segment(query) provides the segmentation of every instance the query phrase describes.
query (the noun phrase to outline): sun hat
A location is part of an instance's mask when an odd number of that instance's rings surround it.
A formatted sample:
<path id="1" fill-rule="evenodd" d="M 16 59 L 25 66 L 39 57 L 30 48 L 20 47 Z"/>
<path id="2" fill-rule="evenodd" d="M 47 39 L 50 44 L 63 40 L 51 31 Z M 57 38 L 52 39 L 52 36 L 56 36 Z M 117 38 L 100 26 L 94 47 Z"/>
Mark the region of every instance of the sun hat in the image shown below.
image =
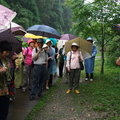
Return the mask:
<path id="1" fill-rule="evenodd" d="M 46 45 L 49 41 L 50 42 L 52 43 L 50 39 L 47 39 L 46 41 Z"/>
<path id="2" fill-rule="evenodd" d="M 47 44 L 44 44 L 42 48 L 44 48 L 48 47 Z"/>
<path id="3" fill-rule="evenodd" d="M 72 43 L 71 47 L 74 46 L 78 47 L 80 46 L 76 43 Z"/>
<path id="4" fill-rule="evenodd" d="M 28 40 L 27 44 L 28 42 L 28 46 L 30 43 L 34 43 L 36 41 L 32 40 Z"/>
<path id="5" fill-rule="evenodd" d="M 93 38 L 92 37 L 88 37 L 87 40 L 92 41 L 93 41 Z"/>

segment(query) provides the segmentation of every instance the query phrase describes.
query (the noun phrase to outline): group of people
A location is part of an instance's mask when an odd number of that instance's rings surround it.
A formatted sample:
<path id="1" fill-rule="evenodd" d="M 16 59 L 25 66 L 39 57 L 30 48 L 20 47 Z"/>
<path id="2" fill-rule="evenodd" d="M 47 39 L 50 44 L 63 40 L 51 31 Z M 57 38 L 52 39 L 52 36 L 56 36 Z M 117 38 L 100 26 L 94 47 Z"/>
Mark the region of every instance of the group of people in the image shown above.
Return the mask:
<path id="1" fill-rule="evenodd" d="M 68 80 L 68 89 L 65 94 L 70 94 L 73 89 L 76 94 L 80 94 L 79 87 L 79 83 L 81 71 L 81 67 L 82 67 L 80 63 L 84 62 L 86 74 L 86 76 L 85 80 L 88 81 L 88 80 L 93 81 L 94 63 L 95 57 L 97 52 L 96 48 L 97 47 L 93 45 L 92 54 L 91 58 L 86 59 L 84 60 L 81 52 L 78 50 L 80 46 L 76 43 L 72 43 L 71 47 L 71 51 L 67 53 L 67 56 L 65 53 L 65 45 L 62 46 L 64 47 L 60 49 L 58 53 L 52 45 L 52 41 L 48 38 L 45 43 L 44 43 L 43 39 L 39 39 L 35 40 L 29 40 L 28 43 L 28 47 L 24 49 L 23 50 L 22 52 L 18 54 L 14 53 L 11 54 L 12 48 L 9 42 L 1 42 L 0 45 L 0 120 L 6 120 L 6 119 L 8 112 L 9 105 L 10 99 L 15 99 L 15 85 L 17 88 L 21 88 L 22 92 L 24 92 L 27 90 L 31 91 L 30 92 L 29 100 L 34 100 L 37 98 L 42 96 L 44 90 L 48 90 L 53 84 L 53 79 L 57 72 L 57 62 L 56 58 L 59 58 L 59 77 L 62 78 L 63 76 L 63 68 L 65 68 L 67 74 Z M 93 38 L 89 37 L 87 40 L 93 44 Z"/>

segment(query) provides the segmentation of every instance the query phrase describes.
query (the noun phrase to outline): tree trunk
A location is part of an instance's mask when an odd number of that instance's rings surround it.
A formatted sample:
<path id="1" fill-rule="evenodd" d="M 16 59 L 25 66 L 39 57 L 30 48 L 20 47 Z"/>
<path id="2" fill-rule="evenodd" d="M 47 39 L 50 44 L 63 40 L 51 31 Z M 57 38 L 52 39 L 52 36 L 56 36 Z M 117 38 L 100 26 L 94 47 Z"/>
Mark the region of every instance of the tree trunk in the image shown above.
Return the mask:
<path id="1" fill-rule="evenodd" d="M 104 74 L 104 60 L 105 62 L 104 57 L 104 39 L 102 39 L 102 44 L 101 49 L 102 47 L 101 52 L 101 74 Z"/>

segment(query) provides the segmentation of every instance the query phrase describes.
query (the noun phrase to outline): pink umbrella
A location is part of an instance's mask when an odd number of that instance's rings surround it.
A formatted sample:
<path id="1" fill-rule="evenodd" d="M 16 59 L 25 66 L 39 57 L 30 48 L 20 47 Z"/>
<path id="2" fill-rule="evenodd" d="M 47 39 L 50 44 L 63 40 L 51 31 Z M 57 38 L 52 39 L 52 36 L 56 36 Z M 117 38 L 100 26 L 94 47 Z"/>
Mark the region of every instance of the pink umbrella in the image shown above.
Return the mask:
<path id="1" fill-rule="evenodd" d="M 1 30 L 1 32 L 8 30 L 6 29 L 11 29 L 11 31 L 14 35 L 18 36 L 16 35 L 25 35 L 26 32 L 23 27 L 17 24 L 18 23 L 11 22 L 6 28 Z"/>
<path id="2" fill-rule="evenodd" d="M 0 5 L 0 32 L 3 28 L 4 30 L 10 23 L 16 15 L 16 12 L 13 11 L 9 9 L 4 6 Z"/>
<path id="3" fill-rule="evenodd" d="M 26 32 L 23 27 L 17 24 L 18 23 L 11 22 L 11 25 L 10 23 L 9 27 L 14 35 L 25 35 Z"/>
<path id="4" fill-rule="evenodd" d="M 77 38 L 77 37 L 71 34 L 65 34 L 61 35 L 60 41 L 61 40 L 71 40 L 75 38 Z"/>

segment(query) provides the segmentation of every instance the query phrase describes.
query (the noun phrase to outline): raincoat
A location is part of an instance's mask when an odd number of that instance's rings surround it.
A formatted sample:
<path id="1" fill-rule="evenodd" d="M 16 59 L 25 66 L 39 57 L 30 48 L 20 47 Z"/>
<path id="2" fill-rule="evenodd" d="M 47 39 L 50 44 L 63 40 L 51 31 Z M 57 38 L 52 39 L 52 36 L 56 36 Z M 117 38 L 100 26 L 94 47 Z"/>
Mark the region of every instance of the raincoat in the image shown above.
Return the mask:
<path id="1" fill-rule="evenodd" d="M 55 74 L 57 70 L 56 69 L 56 65 L 55 56 L 56 52 L 55 54 L 55 49 L 52 47 L 51 46 L 47 52 L 49 57 L 53 57 L 52 58 L 49 62 L 49 64 L 48 68 L 50 72 L 51 75 L 54 75 Z"/>
<path id="2" fill-rule="evenodd" d="M 86 73 L 90 74 L 94 72 L 94 67 L 95 57 L 97 53 L 97 49 L 95 45 L 93 45 L 92 50 L 92 57 L 91 58 L 85 59 L 84 63 L 85 65 L 85 69 Z"/>

